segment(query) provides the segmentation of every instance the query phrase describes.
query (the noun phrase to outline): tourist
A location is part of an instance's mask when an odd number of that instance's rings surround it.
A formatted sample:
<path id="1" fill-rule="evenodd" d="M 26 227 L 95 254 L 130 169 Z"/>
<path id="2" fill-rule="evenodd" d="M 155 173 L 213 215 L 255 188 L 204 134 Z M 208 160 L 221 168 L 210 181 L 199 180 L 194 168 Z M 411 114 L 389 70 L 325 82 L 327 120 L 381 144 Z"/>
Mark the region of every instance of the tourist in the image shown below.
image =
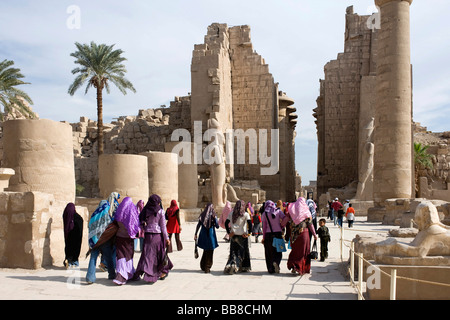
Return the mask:
<path id="1" fill-rule="evenodd" d="M 287 265 L 288 268 L 293 274 L 302 275 L 306 273 L 310 273 L 311 264 L 310 251 L 310 232 L 317 240 L 317 236 L 311 222 L 311 213 L 303 197 L 300 197 L 297 201 L 289 206 L 289 215 L 291 219 L 290 224 L 290 231 L 291 251 L 288 258 Z"/>
<path id="2" fill-rule="evenodd" d="M 343 207 L 341 203 L 340 203 L 338 198 L 335 198 L 335 199 L 332 204 L 333 212 L 334 221 L 334 225 L 336 225 L 338 222 L 338 220 L 340 212 L 343 212 L 342 207 Z"/>
<path id="3" fill-rule="evenodd" d="M 206 273 L 209 273 L 211 268 L 213 264 L 213 257 L 214 249 L 219 246 L 217 241 L 215 229 L 219 228 L 219 224 L 213 204 L 208 203 L 202 213 L 200 214 L 194 237 L 194 241 L 196 241 L 199 248 L 203 249 L 202 257 L 200 263 L 200 269 Z M 197 234 L 200 228 L 200 234 L 197 241 Z"/>
<path id="4" fill-rule="evenodd" d="M 343 205 L 343 209 L 344 213 L 346 212 L 349 207 L 350 203 L 349 199 L 348 201 L 347 199 Z"/>
<path id="5" fill-rule="evenodd" d="M 119 205 L 120 194 L 116 192 L 112 192 L 109 196 L 107 200 L 109 204 L 109 210 L 108 212 L 112 220 L 113 218 L 114 220 L 114 216 L 117 209 Z"/>
<path id="6" fill-rule="evenodd" d="M 226 230 L 229 235 L 230 243 L 230 251 L 228 260 L 224 270 L 224 274 L 232 274 L 238 272 L 246 272 L 251 270 L 250 253 L 249 251 L 248 234 L 252 229 L 251 219 L 245 208 L 245 202 L 238 199 L 233 210 L 229 215 L 225 223 Z"/>
<path id="7" fill-rule="evenodd" d="M 226 219 L 227 221 L 228 216 L 233 209 L 230 201 L 226 201 L 225 206 L 222 211 L 221 217 L 219 219 L 219 226 L 223 228 L 224 229 L 226 229 L 225 224 Z M 228 233 L 226 233 L 223 239 L 224 241 L 228 243 L 230 241 Z"/>
<path id="8" fill-rule="evenodd" d="M 112 221 L 113 219 L 114 221 L 114 215 L 119 205 L 120 194 L 116 192 L 112 192 L 108 197 L 106 201 L 108 202 L 109 206 L 109 208 L 108 213 Z M 107 266 L 103 254 L 101 254 L 101 261 L 99 267 L 102 271 L 107 271 Z M 113 252 L 113 256 L 115 256 L 115 246 L 113 246 Z M 115 257 L 114 260 L 115 262 Z"/>
<path id="9" fill-rule="evenodd" d="M 66 269 L 70 267 L 79 267 L 79 257 L 81 248 L 83 229 L 83 219 L 76 211 L 75 205 L 72 203 L 66 204 L 63 214 L 63 225 L 64 229 L 65 251 L 65 256 L 64 265 Z"/>
<path id="10" fill-rule="evenodd" d="M 255 238 L 255 243 L 258 243 L 259 239 L 258 241 L 259 236 L 263 234 L 262 231 L 262 224 L 261 215 L 259 211 L 260 210 L 256 210 L 251 217 L 252 219 L 252 234 Z"/>
<path id="11" fill-rule="evenodd" d="M 280 273 L 280 264 L 282 257 L 282 251 L 278 249 L 277 245 L 274 246 L 274 241 L 281 240 L 282 245 L 284 246 L 284 240 L 282 237 L 282 228 L 288 221 L 289 217 L 286 217 L 282 210 L 272 201 L 268 200 L 265 204 L 265 210 L 261 217 L 263 226 L 263 238 L 262 242 L 264 245 L 265 258 L 267 270 L 270 273 Z"/>
<path id="12" fill-rule="evenodd" d="M 140 252 L 142 252 L 144 239 L 144 233 L 141 227 L 140 229 L 138 238 L 134 239 L 134 241 L 135 251 Z M 138 212 L 139 215 L 142 211 L 144 207 L 144 202 L 143 200 L 139 200 L 136 205 Z"/>
<path id="13" fill-rule="evenodd" d="M 133 262 L 134 250 L 134 241 L 139 235 L 139 219 L 138 210 L 130 197 L 125 197 L 118 207 L 116 212 L 114 221 L 118 227 L 115 240 L 116 252 L 116 276 L 113 282 L 119 285 L 125 284 L 130 279 L 133 277 L 135 270 Z"/>
<path id="14" fill-rule="evenodd" d="M 318 235 L 320 239 L 320 261 L 324 262 L 327 257 L 328 259 L 328 244 L 331 240 L 331 235 L 330 237 L 329 229 L 325 226 L 326 222 L 327 221 L 323 218 L 319 220 L 319 227 L 317 231 Z"/>
<path id="15" fill-rule="evenodd" d="M 311 199 L 306 200 L 306 204 L 307 204 L 311 213 L 312 219 L 311 219 L 315 230 L 317 233 L 317 206 L 314 200 L 310 198 Z"/>
<path id="16" fill-rule="evenodd" d="M 166 252 L 166 247 L 169 246 L 170 242 L 167 232 L 165 216 L 164 210 L 162 209 L 161 198 L 154 193 L 149 199 L 139 216 L 140 223 L 145 233 L 143 250 L 140 259 L 136 268 L 134 279 L 137 280 L 143 275 L 144 282 L 153 283 L 158 280 L 163 280 L 167 277 L 169 272 L 174 267 Z"/>
<path id="17" fill-rule="evenodd" d="M 97 245 L 97 243 L 107 228 L 113 220 L 109 214 L 110 210 L 110 206 L 108 200 L 102 200 L 91 216 L 88 227 L 89 231 L 88 242 L 91 249 L 89 253 L 90 257 L 86 278 L 89 285 L 96 281 L 96 264 L 98 256 L 101 251 L 103 261 L 108 272 L 108 279 L 115 279 L 115 254 L 112 240 L 109 240 L 104 243 Z"/>
<path id="18" fill-rule="evenodd" d="M 333 220 L 333 212 L 332 203 L 331 201 L 327 201 L 328 214 L 327 217 L 328 218 L 331 220 Z"/>
<path id="19" fill-rule="evenodd" d="M 348 227 L 351 228 L 353 227 L 353 223 L 355 218 L 355 212 L 354 208 L 353 208 L 351 203 L 350 203 L 345 215 L 347 215 L 346 216 L 348 223 Z"/>
<path id="20" fill-rule="evenodd" d="M 177 204 L 176 200 L 172 200 L 170 206 L 166 212 L 167 227 L 167 231 L 169 236 L 170 244 L 168 248 L 168 252 L 170 253 L 173 251 L 172 246 L 172 234 L 175 234 L 175 239 L 178 251 L 181 251 L 183 248 L 180 238 L 180 233 L 182 229 L 180 219 L 179 212 L 179 208 Z"/>

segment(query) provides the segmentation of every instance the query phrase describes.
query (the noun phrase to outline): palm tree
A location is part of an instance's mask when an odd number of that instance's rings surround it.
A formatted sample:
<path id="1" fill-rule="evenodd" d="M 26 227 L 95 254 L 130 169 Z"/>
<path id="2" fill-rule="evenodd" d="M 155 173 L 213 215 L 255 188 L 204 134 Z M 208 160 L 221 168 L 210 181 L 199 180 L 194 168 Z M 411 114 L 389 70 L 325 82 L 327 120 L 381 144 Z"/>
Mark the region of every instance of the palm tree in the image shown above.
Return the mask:
<path id="1" fill-rule="evenodd" d="M 91 86 L 96 88 L 97 94 L 98 137 L 98 155 L 103 154 L 103 104 L 102 97 L 104 88 L 109 95 L 110 91 L 109 82 L 113 83 L 125 96 L 127 88 L 135 93 L 136 91 L 131 82 L 125 78 L 126 69 L 122 62 L 128 60 L 122 56 L 123 51 L 119 49 L 113 50 L 114 45 L 109 46 L 104 44 L 98 45 L 92 41 L 89 45 L 76 42 L 77 50 L 69 55 L 76 58 L 75 63 L 81 65 L 72 70 L 72 74 L 78 74 L 74 81 L 68 89 L 68 94 L 73 95 L 86 81 L 85 95 Z"/>
<path id="2" fill-rule="evenodd" d="M 420 143 L 416 143 L 415 141 L 414 146 L 414 153 L 415 175 L 415 188 L 416 192 L 418 192 L 419 186 L 418 187 L 419 179 L 419 170 L 428 169 L 433 169 L 432 155 L 431 155 L 427 153 L 428 145 L 423 145 Z"/>
<path id="3" fill-rule="evenodd" d="M 30 84 L 21 80 L 25 76 L 20 73 L 20 69 L 11 67 L 14 65 L 14 61 L 5 59 L 0 64 L 0 107 L 3 105 L 4 113 L 11 113 L 14 109 L 27 118 L 35 118 L 34 112 L 29 108 L 28 104 L 32 105 L 34 103 L 29 96 L 23 91 L 15 87 L 19 85 Z M 3 113 L 0 108 L 0 121 L 3 121 Z"/>

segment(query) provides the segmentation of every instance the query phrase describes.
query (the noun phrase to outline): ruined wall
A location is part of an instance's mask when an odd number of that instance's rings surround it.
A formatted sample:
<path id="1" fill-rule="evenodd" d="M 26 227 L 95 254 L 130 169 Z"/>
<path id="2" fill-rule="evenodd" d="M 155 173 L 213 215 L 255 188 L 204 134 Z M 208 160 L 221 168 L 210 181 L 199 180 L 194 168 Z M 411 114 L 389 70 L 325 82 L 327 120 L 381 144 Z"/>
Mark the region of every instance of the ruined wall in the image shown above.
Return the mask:
<path id="1" fill-rule="evenodd" d="M 361 16 L 353 13 L 353 7 L 348 7 L 346 17 L 345 46 L 343 53 L 339 53 L 337 59 L 329 62 L 324 66 L 325 79 L 320 81 L 320 95 L 317 101 L 317 107 L 314 111 L 318 133 L 318 170 L 317 185 L 319 195 L 326 192 L 327 188 L 341 188 L 354 181 L 358 181 L 358 146 L 361 79 L 366 76 L 374 73 L 376 61 L 375 52 L 377 33 L 367 28 L 367 20 L 370 16 Z"/>
<path id="2" fill-rule="evenodd" d="M 267 154 L 270 154 L 271 137 L 270 130 L 279 128 L 279 119 L 278 86 L 274 81 L 274 77 L 269 71 L 269 66 L 262 57 L 254 51 L 250 36 L 250 27 L 245 25 L 230 28 L 230 45 L 232 64 L 233 111 L 233 128 L 242 130 L 255 129 L 259 140 L 259 129 L 266 129 L 268 133 L 267 144 Z M 280 177 L 280 173 L 273 175 L 261 175 L 260 170 L 262 165 L 257 158 L 257 164 L 250 164 L 249 151 L 251 147 L 254 153 L 260 155 L 261 151 L 254 144 L 250 145 L 247 140 L 246 146 L 245 164 L 235 164 L 234 173 L 235 179 L 258 179 L 262 189 L 266 190 L 268 199 L 282 199 L 287 200 L 286 185 Z M 292 177 L 295 173 L 295 167 L 288 168 Z M 286 166 L 286 161 L 282 161 L 279 166 Z M 237 155 L 237 142 L 235 148 L 235 158 Z M 293 183 L 288 186 L 292 191 Z M 296 195 L 292 194 L 290 198 Z"/>
<path id="3" fill-rule="evenodd" d="M 182 117 L 177 114 L 181 114 L 184 108 L 176 107 L 172 111 L 168 108 L 146 109 L 139 110 L 137 116 L 121 116 L 111 123 L 104 123 L 104 154 L 137 154 L 151 150 L 156 151 L 164 151 L 164 146 L 166 142 L 170 140 L 172 129 L 177 127 L 176 119 Z M 78 191 L 78 195 L 86 197 L 99 197 L 98 180 L 97 132 L 97 122 L 84 117 L 80 117 L 80 121 L 76 123 L 72 123 L 74 152 L 75 158 L 75 176 L 77 184 L 83 187 Z M 181 103 L 177 96 L 172 104 L 189 105 L 189 99 L 183 99 Z M 169 124 L 169 120 L 170 114 L 174 115 L 174 125 Z"/>
<path id="4" fill-rule="evenodd" d="M 65 258 L 64 251 L 65 244 L 64 239 L 62 215 L 65 207 L 63 203 L 56 201 L 53 195 L 40 192 L 0 192 L 0 268 L 17 268 L 36 269 L 47 266 L 56 265 L 61 265 Z M 89 214 L 86 208 L 77 206 L 76 210 L 82 217 L 84 221 L 84 226 L 83 235 L 87 234 L 87 225 L 89 218 Z M 85 253 L 88 249 L 87 241 L 83 241 L 81 252 Z"/>

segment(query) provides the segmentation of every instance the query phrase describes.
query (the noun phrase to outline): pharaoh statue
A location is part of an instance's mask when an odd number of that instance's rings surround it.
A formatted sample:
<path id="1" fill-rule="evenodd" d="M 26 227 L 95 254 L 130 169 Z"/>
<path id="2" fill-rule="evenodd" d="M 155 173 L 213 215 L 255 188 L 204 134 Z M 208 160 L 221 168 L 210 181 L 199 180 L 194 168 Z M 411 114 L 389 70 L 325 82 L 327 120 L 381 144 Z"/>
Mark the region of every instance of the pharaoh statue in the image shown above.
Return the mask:
<path id="1" fill-rule="evenodd" d="M 357 188 L 356 199 L 361 200 L 370 200 L 372 193 L 373 176 L 374 158 L 374 147 L 373 138 L 374 122 L 374 118 L 372 117 L 364 128 L 363 130 L 364 140 L 365 142 L 360 155 L 359 161 L 361 165 L 359 172 L 359 179 Z"/>
<path id="2" fill-rule="evenodd" d="M 226 172 L 224 148 L 225 138 L 220 125 L 216 117 L 212 114 L 207 124 L 209 134 L 205 136 L 212 142 L 205 148 L 205 162 L 210 165 L 210 170 L 212 193 L 212 199 L 213 205 L 217 208 L 224 208 L 226 201 L 226 196 L 224 193 L 224 188 L 226 181 Z"/>

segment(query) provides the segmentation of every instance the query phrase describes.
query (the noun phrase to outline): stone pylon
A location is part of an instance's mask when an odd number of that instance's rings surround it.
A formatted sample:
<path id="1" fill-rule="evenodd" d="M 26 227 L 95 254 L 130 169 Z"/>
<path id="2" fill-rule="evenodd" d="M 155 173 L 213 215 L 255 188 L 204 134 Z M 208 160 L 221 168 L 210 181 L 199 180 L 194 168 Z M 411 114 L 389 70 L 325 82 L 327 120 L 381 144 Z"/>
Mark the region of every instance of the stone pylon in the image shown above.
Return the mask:
<path id="1" fill-rule="evenodd" d="M 375 4 L 380 8 L 381 24 L 378 36 L 378 51 L 376 92 L 377 96 L 376 102 L 374 140 L 375 149 L 374 154 L 374 172 L 373 191 L 375 207 L 383 206 L 384 200 L 392 198 L 412 198 L 412 149 L 412 80 L 410 54 L 410 6 L 413 0 L 375 0 Z"/>

